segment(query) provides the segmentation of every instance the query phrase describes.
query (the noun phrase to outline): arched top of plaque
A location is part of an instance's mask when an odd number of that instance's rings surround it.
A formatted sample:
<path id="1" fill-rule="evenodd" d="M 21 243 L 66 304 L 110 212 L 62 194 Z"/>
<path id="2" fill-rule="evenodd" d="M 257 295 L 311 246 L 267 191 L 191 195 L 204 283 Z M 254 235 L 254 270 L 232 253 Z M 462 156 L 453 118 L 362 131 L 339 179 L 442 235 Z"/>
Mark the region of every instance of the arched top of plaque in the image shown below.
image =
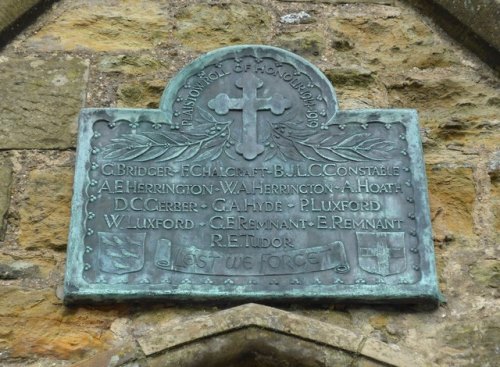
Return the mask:
<path id="1" fill-rule="evenodd" d="M 280 124 L 295 127 L 309 134 L 328 128 L 333 122 L 338 109 L 336 96 L 333 86 L 319 69 L 306 60 L 290 52 L 274 47 L 258 45 L 245 45 L 222 48 L 206 54 L 195 60 L 174 77 L 165 90 L 161 100 L 160 109 L 165 112 L 174 129 L 184 130 L 204 123 L 233 122 L 233 134 L 241 136 L 240 143 L 235 149 L 247 160 L 252 160 L 262 153 L 265 148 L 261 143 L 270 130 Z"/>

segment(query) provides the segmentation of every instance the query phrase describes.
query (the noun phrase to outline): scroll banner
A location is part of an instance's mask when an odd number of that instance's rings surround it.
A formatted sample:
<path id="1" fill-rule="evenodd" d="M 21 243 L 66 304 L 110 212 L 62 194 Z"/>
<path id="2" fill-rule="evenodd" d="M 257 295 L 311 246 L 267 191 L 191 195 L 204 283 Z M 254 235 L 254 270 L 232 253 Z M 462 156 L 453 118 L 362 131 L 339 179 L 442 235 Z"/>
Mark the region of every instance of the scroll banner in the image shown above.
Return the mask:
<path id="1" fill-rule="evenodd" d="M 196 274 L 211 275 L 222 275 L 229 276 L 233 275 L 254 276 L 277 275 L 308 273 L 326 270 L 332 270 L 338 273 L 345 273 L 351 268 L 348 263 L 344 246 L 340 240 L 327 245 L 287 251 L 264 252 L 260 254 L 229 254 L 214 250 L 204 250 L 191 246 L 177 246 L 173 247 L 171 241 L 167 239 L 160 239 L 157 245 L 154 262 L 157 267 L 165 270 Z"/>

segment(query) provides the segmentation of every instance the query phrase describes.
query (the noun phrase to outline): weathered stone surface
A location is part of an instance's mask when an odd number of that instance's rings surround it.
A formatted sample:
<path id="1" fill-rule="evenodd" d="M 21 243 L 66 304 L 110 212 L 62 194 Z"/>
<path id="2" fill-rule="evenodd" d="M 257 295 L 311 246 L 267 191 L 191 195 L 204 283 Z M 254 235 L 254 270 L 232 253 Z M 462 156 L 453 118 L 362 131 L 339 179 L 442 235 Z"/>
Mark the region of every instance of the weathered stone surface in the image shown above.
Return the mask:
<path id="1" fill-rule="evenodd" d="M 458 63 L 457 57 L 453 52 L 434 37 L 431 29 L 421 21 L 409 17 L 403 12 L 397 8 L 381 5 L 374 5 L 367 14 L 366 7 L 355 5 L 350 7 L 342 7 L 338 9 L 335 15 L 329 19 L 329 28 L 331 32 L 346 35 L 352 46 L 354 55 L 362 58 L 372 65 L 391 67 L 391 71 L 416 67 L 423 69 L 449 66 Z"/>
<path id="2" fill-rule="evenodd" d="M 21 261 L 16 261 L 10 264 L 0 263 L 0 280 L 9 280 L 22 278 L 33 275 L 38 273 L 38 267 L 32 263 Z"/>
<path id="3" fill-rule="evenodd" d="M 34 256 L 19 256 L 19 253 L 9 253 L 6 249 L 6 243 L 2 243 L 3 251 L 0 255 L 0 280 L 4 280 L 9 281 L 8 284 L 22 284 L 26 286 L 43 287 L 49 287 L 60 281 L 60 277 L 57 273 L 61 271 L 65 259 L 61 253 L 39 253 Z"/>
<path id="4" fill-rule="evenodd" d="M 51 286 L 60 281 L 59 273 L 63 267 L 64 258 L 62 254 L 57 253 L 51 254 L 37 254 L 40 256 L 24 257 L 24 255 L 21 260 L 19 255 L 10 254 L 5 249 L 6 243 L 2 243 L 4 250 L 3 254 L 0 254 L 0 280 L 10 281 L 7 284 L 16 284 L 26 286 L 47 287 Z"/>
<path id="5" fill-rule="evenodd" d="M 5 218 L 9 208 L 11 192 L 12 172 L 12 168 L 10 162 L 6 159 L 0 157 L 0 241 L 4 238 L 6 222 Z"/>
<path id="6" fill-rule="evenodd" d="M 446 33 L 457 41 L 465 48 L 467 48 L 496 71 L 497 75 L 500 71 L 498 62 L 500 55 L 500 42 L 498 39 L 499 28 L 498 21 L 500 14 L 500 3 L 496 0 L 422 0 L 405 0 L 410 4 L 420 11 L 423 15 L 428 16 L 440 26 Z"/>
<path id="7" fill-rule="evenodd" d="M 20 210 L 20 225 L 19 244 L 23 247 L 28 249 L 47 248 L 58 250 L 62 250 L 66 247 L 68 232 L 73 176 L 73 170 L 70 168 L 55 168 L 44 170 L 35 170 L 29 174 L 29 186 L 24 201 Z"/>
<path id="8" fill-rule="evenodd" d="M 39 57 L 7 57 L 0 60 L 0 73 L 2 77 L 2 89 L 10 91 L 0 98 L 0 109 L 2 113 L 0 120 L 0 149 L 15 149 L 38 148 L 45 149 L 75 147 L 76 118 L 83 105 L 87 65 L 82 59 L 70 56 L 45 58 Z"/>
<path id="9" fill-rule="evenodd" d="M 31 8 L 42 0 L 3 0 L 0 4 L 0 33 L 12 25 L 16 20 Z"/>
<path id="10" fill-rule="evenodd" d="M 407 104 L 411 104 L 422 110 L 426 110 L 425 107 L 434 113 L 438 109 L 449 109 L 451 113 L 474 111 L 478 106 L 485 107 L 489 107 L 490 111 L 494 111 L 500 106 L 496 99 L 498 83 L 494 81 L 483 86 L 478 86 L 479 77 L 467 71 L 457 68 L 443 68 L 436 71 L 436 75 L 422 70 L 414 69 L 403 74 L 393 74 L 392 77 L 387 79 L 388 87 L 397 105 Z"/>
<path id="11" fill-rule="evenodd" d="M 277 1 L 290 2 L 313 2 L 320 3 L 341 4 L 385 4 L 392 5 L 394 2 L 394 0 L 279 0 Z"/>
<path id="12" fill-rule="evenodd" d="M 286 14 L 280 17 L 280 22 L 286 24 L 303 24 L 310 23 L 314 22 L 314 18 L 308 13 L 304 11 L 300 11 L 302 12 Z"/>
<path id="13" fill-rule="evenodd" d="M 482 260 L 474 264 L 470 269 L 470 273 L 474 280 L 476 282 L 483 287 L 500 288 L 500 260 L 496 259 L 485 259 L 487 260 Z"/>
<path id="14" fill-rule="evenodd" d="M 396 6 L 394 6 L 393 1 L 389 0 L 385 2 L 376 0 L 374 1 L 367 0 L 365 1 L 361 0 L 356 3 L 356 1 L 351 2 L 352 5 L 339 6 L 335 8 L 334 15 L 340 19 L 346 19 L 359 20 L 363 18 L 368 19 L 384 19 L 400 17 L 404 12 L 403 8 Z M 372 5 L 367 6 L 368 2 Z M 367 12 L 368 8 L 370 12 Z M 348 2 L 344 3 L 348 4 Z"/>
<path id="15" fill-rule="evenodd" d="M 475 198 L 475 192 L 472 174 L 472 169 L 464 167 L 453 168 L 436 165 L 428 168 L 427 172 L 431 211 L 431 216 L 433 223 L 433 229 L 434 235 L 438 240 L 443 241 L 447 238 L 452 238 L 458 235 L 471 235 L 473 231 L 472 211 Z"/>
<path id="16" fill-rule="evenodd" d="M 325 47 L 324 37 L 318 32 L 310 31 L 302 31 L 300 32 L 286 33 L 282 35 L 278 39 L 278 46 L 300 55 L 306 58 L 308 58 L 321 55 Z"/>
<path id="17" fill-rule="evenodd" d="M 330 348 L 286 335 L 276 333 L 255 327 L 251 327 L 210 338 L 202 343 L 193 343 L 150 359 L 150 367 L 160 367 L 169 366 L 186 367 L 194 365 L 201 365 L 209 367 L 223 366 L 228 367 L 251 367 L 296 366 L 307 367 L 348 366 L 355 360 L 352 354 L 341 350 Z M 382 366 L 382 364 L 375 364 L 372 366 Z"/>
<path id="18" fill-rule="evenodd" d="M 494 228 L 496 232 L 496 238 L 500 238 L 500 152 L 497 152 L 495 156 L 492 158 L 492 162 L 490 164 L 490 170 L 489 175 L 491 183 L 491 189 L 492 207 L 494 219 Z"/>
<path id="19" fill-rule="evenodd" d="M 118 89 L 118 94 L 117 107 L 158 108 L 161 95 L 162 95 L 164 87 L 164 80 L 146 80 L 138 82 L 121 84 Z"/>
<path id="20" fill-rule="evenodd" d="M 374 76 L 372 71 L 366 68 L 360 66 L 354 65 L 350 67 L 338 67 L 325 70 L 324 72 L 333 85 L 338 86 L 342 86 L 346 85 L 360 87 L 365 87 L 374 81 Z"/>
<path id="21" fill-rule="evenodd" d="M 170 333 L 152 334 L 139 338 L 138 342 L 146 355 L 153 354 L 185 343 L 221 333 L 239 329 L 253 325 L 272 329 L 278 332 L 282 332 L 312 340 L 321 340 L 321 333 L 328 333 L 330 345 L 349 351 L 354 351 L 362 340 L 360 336 L 345 329 L 291 313 L 265 306 L 254 304 L 247 304 L 207 316 L 200 316 L 194 319 L 177 319 L 161 325 L 161 329 L 176 331 Z"/>
<path id="22" fill-rule="evenodd" d="M 135 362 L 140 356 L 133 343 L 122 346 L 110 349 L 106 351 L 98 353 L 92 357 L 84 360 L 75 364 L 71 365 L 71 367 L 89 367 L 104 366 L 108 367 L 123 366 L 142 366 L 136 362 Z"/>
<path id="23" fill-rule="evenodd" d="M 492 315 L 482 320 L 478 320 L 474 322 L 467 321 L 447 327 L 444 331 L 444 338 L 449 349 L 447 352 L 451 354 L 460 354 L 462 360 L 467 361 L 469 365 L 486 366 L 494 366 L 498 360 L 498 345 L 500 338 L 500 323 L 497 315 Z"/>
<path id="24" fill-rule="evenodd" d="M 339 51 L 346 51 L 351 50 L 354 46 L 354 41 L 349 39 L 343 34 L 338 33 L 340 32 L 336 32 L 334 36 L 332 38 L 331 47 L 336 50 Z"/>
<path id="25" fill-rule="evenodd" d="M 160 354 L 152 360 L 152 366 L 160 366 L 169 361 L 176 360 L 176 365 L 184 366 L 194 362 L 212 365 L 232 365 L 236 362 L 249 363 L 248 350 L 281 361 L 280 365 L 322 366 L 343 365 L 353 362 L 354 354 L 359 354 L 364 365 L 368 366 L 371 359 L 374 366 L 389 364 L 393 366 L 426 366 L 431 364 L 412 353 L 376 340 L 372 338 L 364 338 L 346 329 L 281 310 L 254 304 L 247 304 L 207 316 L 188 319 L 177 319 L 161 326 L 161 330 L 170 331 L 163 333 L 150 333 L 138 339 L 142 350 L 146 355 Z M 214 350 L 224 351 L 214 354 Z M 202 337 L 206 342 L 199 342 Z"/>
<path id="26" fill-rule="evenodd" d="M 0 331 L 0 348 L 9 350 L 9 357 L 16 358 L 49 357 L 66 360 L 77 360 L 94 351 L 102 350 L 113 338 L 112 334 L 105 331 L 119 312 L 116 308 L 107 310 L 88 310 L 80 308 L 74 311 L 66 310 L 55 296 L 54 289 L 44 289 L 38 290 L 4 286 L 0 288 L 0 323 L 3 327 Z"/>
<path id="27" fill-rule="evenodd" d="M 498 20 L 500 17 L 500 3 L 496 0 L 476 0 L 472 1 L 456 0 L 433 0 L 432 2 L 441 6 L 445 9 L 462 23 L 464 27 L 467 27 L 477 34 L 498 50 L 500 50 L 500 42 L 498 35 L 500 32 L 500 26 Z"/>
<path id="28" fill-rule="evenodd" d="M 384 107 L 392 107 L 389 103 L 388 93 L 383 83 L 380 82 L 375 72 L 366 67 L 357 65 L 327 68 L 323 71 L 329 80 L 337 87 L 336 90 L 339 100 L 339 104 L 342 109 L 354 109 Z"/>
<path id="29" fill-rule="evenodd" d="M 98 70 L 105 73 L 119 73 L 127 75 L 141 75 L 153 73 L 157 71 L 163 66 L 163 62 L 149 55 L 131 55 L 124 54 L 120 55 L 111 55 L 102 57 L 99 61 L 98 66 Z"/>
<path id="30" fill-rule="evenodd" d="M 397 346 L 387 344 L 372 338 L 367 338 L 361 347 L 359 353 L 368 359 L 374 360 L 381 365 L 386 364 L 392 366 L 428 366 L 432 364 L 411 353 L 404 352 Z"/>
<path id="31" fill-rule="evenodd" d="M 126 0 L 118 2 L 114 1 L 108 2 L 92 2 L 78 1 L 67 5 L 68 9 L 58 18 L 44 27 L 33 37 L 27 41 L 27 46 L 40 51 L 70 50 L 103 51 L 116 51 L 149 49 L 159 43 L 168 39 L 170 27 L 167 7 L 157 2 Z"/>
<path id="32" fill-rule="evenodd" d="M 409 72 L 389 77 L 381 77 L 382 81 L 387 87 L 390 104 L 398 106 L 410 106 L 419 110 L 422 127 L 429 129 L 429 137 L 435 144 L 456 145 L 455 149 L 467 153 L 473 153 L 482 144 L 489 149 L 493 149 L 497 146 L 500 135 L 498 114 L 500 110 L 499 105 L 495 101 L 498 86 L 496 82 L 479 87 L 478 79 L 474 79 L 474 75 L 456 68 L 445 68 L 438 71 L 434 74 L 421 70 L 413 70 Z"/>
<path id="33" fill-rule="evenodd" d="M 222 46 L 236 44 L 249 44 L 268 43 L 272 17 L 266 8 L 257 4 L 244 3 L 238 1 L 233 3 L 212 5 L 200 4 L 190 5 L 180 11 L 175 15 L 176 23 L 176 27 L 175 36 L 186 46 L 198 51 L 208 51 Z"/>

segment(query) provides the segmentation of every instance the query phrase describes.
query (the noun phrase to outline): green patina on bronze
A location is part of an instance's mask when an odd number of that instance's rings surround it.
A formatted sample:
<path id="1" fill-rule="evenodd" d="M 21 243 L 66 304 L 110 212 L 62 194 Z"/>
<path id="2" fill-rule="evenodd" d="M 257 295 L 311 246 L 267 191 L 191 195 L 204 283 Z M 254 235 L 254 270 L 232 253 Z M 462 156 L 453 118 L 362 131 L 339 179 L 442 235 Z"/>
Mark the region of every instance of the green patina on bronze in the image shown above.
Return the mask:
<path id="1" fill-rule="evenodd" d="M 324 75 L 313 65 L 295 54 L 272 47 L 255 45 L 223 48 L 204 55 L 182 70 L 170 83 L 164 92 L 159 110 L 135 109 L 84 109 L 80 115 L 77 160 L 65 286 L 65 302 L 151 299 L 231 301 L 257 300 L 274 301 L 302 300 L 307 301 L 437 303 L 441 297 L 437 286 L 425 174 L 416 111 L 404 109 L 339 111 L 334 89 Z"/>

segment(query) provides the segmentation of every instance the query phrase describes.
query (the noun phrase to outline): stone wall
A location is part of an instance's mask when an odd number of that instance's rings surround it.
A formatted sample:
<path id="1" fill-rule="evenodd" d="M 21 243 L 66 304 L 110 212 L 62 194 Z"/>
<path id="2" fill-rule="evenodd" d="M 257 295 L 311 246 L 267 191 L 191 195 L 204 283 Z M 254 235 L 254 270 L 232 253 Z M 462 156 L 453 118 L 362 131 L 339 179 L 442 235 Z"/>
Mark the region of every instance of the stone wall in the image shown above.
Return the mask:
<path id="1" fill-rule="evenodd" d="M 462 45 L 466 47 L 478 56 L 498 73 L 500 72 L 500 40 L 498 36 L 500 29 L 500 24 L 497 19 L 500 17 L 500 0 L 405 0 L 420 11 L 432 18 L 435 21 L 450 35 Z"/>
<path id="2" fill-rule="evenodd" d="M 66 366 L 91 358 L 87 366 L 119 365 L 122 348 L 149 334 L 168 333 L 168 323 L 215 315 L 225 307 L 166 304 L 145 305 L 135 304 L 80 306 L 66 309 L 61 300 L 74 165 L 76 118 L 81 107 L 157 107 L 164 85 L 179 70 L 203 52 L 226 45 L 260 43 L 281 47 L 298 53 L 317 65 L 335 85 L 341 108 L 415 108 L 419 111 L 429 185 L 435 246 L 440 285 L 447 302 L 434 311 L 419 307 L 333 305 L 283 307 L 300 326 L 305 318 L 329 330 L 338 326 L 339 339 L 349 339 L 351 331 L 364 338 L 363 345 L 379 344 L 397 351 L 411 350 L 429 365 L 456 366 L 494 366 L 499 358 L 500 325 L 498 300 L 500 283 L 498 251 L 500 223 L 499 80 L 491 70 L 444 35 L 434 24 L 403 2 L 368 0 L 347 4 L 313 1 L 89 0 L 61 0 L 0 52 L 0 77 L 2 88 L 0 109 L 0 365 L 4 366 Z M 373 355 L 371 363 L 352 358 L 352 365 L 382 365 L 389 360 Z M 284 15 L 303 11 L 308 14 L 295 22 L 281 20 Z M 128 365 L 148 365 L 149 360 L 143 358 Z M 334 365 L 327 357 L 313 365 Z M 276 365 L 271 361 L 261 362 L 262 366 Z"/>

